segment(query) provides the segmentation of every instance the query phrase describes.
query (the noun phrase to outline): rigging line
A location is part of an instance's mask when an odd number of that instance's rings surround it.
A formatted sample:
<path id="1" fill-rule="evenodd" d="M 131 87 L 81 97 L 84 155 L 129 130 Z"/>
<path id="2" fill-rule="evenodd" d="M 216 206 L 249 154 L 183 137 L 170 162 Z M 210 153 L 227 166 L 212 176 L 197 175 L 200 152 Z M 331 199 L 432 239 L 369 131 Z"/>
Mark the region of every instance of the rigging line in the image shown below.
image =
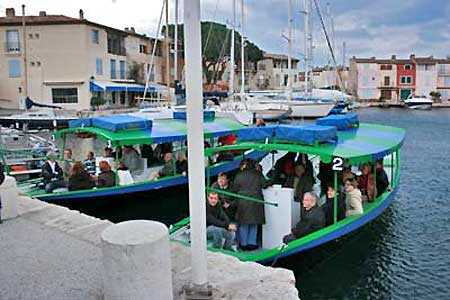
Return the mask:
<path id="1" fill-rule="evenodd" d="M 223 59 L 225 55 L 225 46 L 227 45 L 229 37 L 231 34 L 230 35 L 226 34 L 225 41 L 223 42 L 221 50 L 219 55 L 218 62 L 216 62 L 220 65 L 223 61 Z M 214 69 L 213 78 L 214 84 L 218 78 L 217 79 L 218 69 L 220 66 L 216 66 L 218 67 L 216 68 Z"/>
<path id="2" fill-rule="evenodd" d="M 150 65 L 147 69 L 146 79 L 143 97 L 141 100 L 141 103 L 145 99 L 148 88 L 150 76 L 153 70 L 154 57 L 156 53 L 158 39 L 161 25 L 165 6 L 165 0 L 162 1 L 162 6 L 159 20 L 156 33 L 155 36 L 155 40 L 152 51 L 152 55 L 150 61 Z M 151 42 L 151 38 L 149 38 L 150 43 Z M 168 29 L 169 28 L 165 29 L 168 30 Z"/>
<path id="3" fill-rule="evenodd" d="M 332 59 L 335 67 L 337 70 L 337 65 L 335 55 L 333 49 L 331 45 L 330 39 L 327 32 L 323 19 L 320 9 L 317 3 L 317 0 L 313 0 L 315 5 L 318 16 L 327 42 L 328 47 L 331 53 Z M 340 83 L 342 86 L 342 80 L 341 75 L 337 72 Z"/>
<path id="4" fill-rule="evenodd" d="M 205 53 L 209 43 L 209 39 L 212 31 L 213 23 L 215 22 L 211 22 L 210 25 L 207 37 L 205 43 L 205 45 L 202 52 L 202 58 L 204 54 Z M 215 11 L 214 9 L 213 17 L 212 19 L 214 20 L 216 16 L 218 8 L 219 0 L 216 0 Z"/>

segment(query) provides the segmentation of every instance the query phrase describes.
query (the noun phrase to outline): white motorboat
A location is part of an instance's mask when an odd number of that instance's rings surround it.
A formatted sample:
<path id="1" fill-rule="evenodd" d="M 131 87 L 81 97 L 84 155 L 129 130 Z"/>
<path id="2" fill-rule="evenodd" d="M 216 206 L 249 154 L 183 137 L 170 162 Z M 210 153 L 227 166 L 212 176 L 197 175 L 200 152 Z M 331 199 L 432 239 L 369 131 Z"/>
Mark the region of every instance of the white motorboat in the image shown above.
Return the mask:
<path id="1" fill-rule="evenodd" d="M 431 109 L 433 103 L 432 99 L 422 95 L 410 95 L 407 99 L 402 102 L 404 102 L 404 106 L 411 109 L 415 109 L 426 110 Z"/>

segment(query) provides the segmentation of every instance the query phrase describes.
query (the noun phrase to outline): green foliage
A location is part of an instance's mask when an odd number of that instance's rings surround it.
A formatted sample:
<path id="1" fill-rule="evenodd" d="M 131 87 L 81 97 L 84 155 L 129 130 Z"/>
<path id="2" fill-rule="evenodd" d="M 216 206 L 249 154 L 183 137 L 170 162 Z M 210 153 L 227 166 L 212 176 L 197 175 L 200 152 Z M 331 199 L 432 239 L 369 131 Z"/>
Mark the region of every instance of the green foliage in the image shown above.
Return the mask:
<path id="1" fill-rule="evenodd" d="M 104 98 L 100 97 L 92 97 L 90 103 L 94 110 L 99 108 L 99 106 L 106 104 L 106 100 Z"/>
<path id="2" fill-rule="evenodd" d="M 206 83 L 209 84 L 215 83 L 221 78 L 229 60 L 231 41 L 231 29 L 228 29 L 225 25 L 213 22 L 201 22 L 202 46 L 203 52 L 202 59 L 202 63 L 206 78 Z M 263 58 L 263 51 L 256 45 L 250 41 L 246 41 L 245 54 L 246 52 L 246 61 L 255 63 Z M 236 59 L 241 56 L 241 35 L 237 32 L 235 32 L 235 61 L 238 66 L 240 65 L 240 59 Z M 184 40 L 183 25 L 178 25 L 178 38 L 179 48 L 182 49 Z M 174 25 L 169 25 L 169 36 L 173 41 L 174 37 Z M 164 36 L 165 29 L 165 25 L 161 31 Z"/>
<path id="3" fill-rule="evenodd" d="M 429 95 L 431 96 L 434 102 L 440 102 L 441 100 L 441 93 L 438 91 L 431 91 Z"/>
<path id="4" fill-rule="evenodd" d="M 144 84 L 144 64 L 142 63 L 132 62 L 129 66 L 128 70 L 129 78 L 129 79 L 133 79 L 136 83 L 140 84 Z"/>

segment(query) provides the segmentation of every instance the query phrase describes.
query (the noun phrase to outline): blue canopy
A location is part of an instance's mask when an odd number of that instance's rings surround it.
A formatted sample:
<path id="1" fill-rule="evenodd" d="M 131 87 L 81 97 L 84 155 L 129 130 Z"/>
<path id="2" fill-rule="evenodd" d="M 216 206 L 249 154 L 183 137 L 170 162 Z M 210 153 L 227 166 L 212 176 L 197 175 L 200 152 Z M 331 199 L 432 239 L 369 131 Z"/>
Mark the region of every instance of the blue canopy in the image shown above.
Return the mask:
<path id="1" fill-rule="evenodd" d="M 90 80 L 90 91 L 93 92 L 111 92 L 116 91 L 137 92 L 144 92 L 145 86 L 133 83 L 123 82 L 101 81 Z M 155 86 L 148 86 L 148 87 L 147 91 L 151 92 L 155 92 L 158 88 Z"/>
<path id="2" fill-rule="evenodd" d="M 332 115 L 322 118 L 317 119 L 316 122 L 317 125 L 331 126 L 335 126 L 340 130 L 347 129 L 359 124 L 358 117 L 356 114 L 345 114 L 341 115 L 337 114 L 339 115 Z"/>

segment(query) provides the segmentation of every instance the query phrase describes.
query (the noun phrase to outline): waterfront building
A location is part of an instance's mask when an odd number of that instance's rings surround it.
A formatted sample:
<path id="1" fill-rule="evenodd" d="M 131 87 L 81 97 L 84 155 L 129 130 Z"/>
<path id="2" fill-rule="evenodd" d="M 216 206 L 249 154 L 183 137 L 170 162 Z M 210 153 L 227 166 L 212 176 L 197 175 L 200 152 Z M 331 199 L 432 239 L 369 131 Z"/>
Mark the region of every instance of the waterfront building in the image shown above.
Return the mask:
<path id="1" fill-rule="evenodd" d="M 395 101 L 403 100 L 407 98 L 412 94 L 429 96 L 431 92 L 440 92 L 442 100 L 450 100 L 450 59 L 437 59 L 432 56 L 426 57 L 417 57 L 413 55 L 406 59 L 398 59 L 394 54 L 390 59 L 364 58 L 359 58 L 353 57 L 350 61 L 350 90 L 360 101 L 376 101 L 380 100 Z"/>
<path id="2" fill-rule="evenodd" d="M 61 106 L 67 109 L 79 110 L 91 108 L 91 97 L 105 98 L 107 106 L 118 106 L 125 107 L 135 105 L 136 97 L 141 95 L 144 88 L 145 74 L 150 62 L 153 46 L 156 40 L 135 32 L 133 27 L 120 30 L 86 20 L 81 9 L 78 19 L 61 15 L 48 15 L 43 11 L 37 16 L 16 16 L 14 8 L 6 8 L 6 17 L 0 17 L 0 42 L 3 46 L 0 57 L 0 107 L 9 108 L 23 108 L 23 100 L 27 95 L 36 102 Z M 158 42 L 154 65 L 154 71 L 150 78 L 150 82 L 161 85 L 167 84 L 164 50 L 162 52 L 162 42 Z M 154 85 L 155 90 L 160 86 Z M 25 20 L 25 26 L 21 23 Z"/>
<path id="3" fill-rule="evenodd" d="M 255 75 L 255 84 L 258 89 L 282 89 L 287 87 L 289 70 L 288 69 L 288 56 L 284 55 L 275 54 L 271 54 L 265 53 L 264 58 L 257 63 L 257 71 Z M 299 60 L 295 58 L 291 58 L 291 62 L 292 86 L 294 88 L 299 86 L 300 84 L 298 76 L 297 63 L 298 65 Z"/>
<path id="4" fill-rule="evenodd" d="M 340 89 L 340 85 L 338 74 L 343 82 L 345 91 L 348 89 L 348 77 L 349 71 L 347 67 L 338 66 L 338 70 L 336 73 L 335 67 L 326 66 L 324 67 L 317 67 L 312 69 L 312 83 L 315 88 L 329 88 Z M 301 77 L 304 81 L 304 71 Z"/>

